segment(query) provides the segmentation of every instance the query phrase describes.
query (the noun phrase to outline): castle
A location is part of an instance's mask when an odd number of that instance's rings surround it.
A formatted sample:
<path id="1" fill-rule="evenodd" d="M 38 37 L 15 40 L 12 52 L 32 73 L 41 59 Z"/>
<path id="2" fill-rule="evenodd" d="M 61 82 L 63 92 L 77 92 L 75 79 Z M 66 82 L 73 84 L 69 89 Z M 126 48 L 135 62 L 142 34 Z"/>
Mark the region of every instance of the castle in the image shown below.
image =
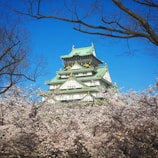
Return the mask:
<path id="1" fill-rule="evenodd" d="M 61 56 L 62 61 L 63 60 L 64 67 L 63 71 L 61 68 L 58 72 L 57 70 L 57 75 L 52 79 L 51 80 L 46 82 L 47 85 L 49 85 L 49 90 L 43 94 L 43 99 L 49 99 L 49 102 L 55 103 L 56 102 L 80 101 L 93 101 L 99 99 L 103 99 L 103 96 L 100 90 L 100 89 L 104 89 L 105 90 L 109 87 L 113 85 L 112 82 L 108 69 L 108 66 L 104 64 L 103 63 L 100 59 L 98 59 L 95 52 L 94 46 L 92 43 L 92 45 L 88 47 L 76 48 L 73 45 L 71 52 L 67 55 Z"/>

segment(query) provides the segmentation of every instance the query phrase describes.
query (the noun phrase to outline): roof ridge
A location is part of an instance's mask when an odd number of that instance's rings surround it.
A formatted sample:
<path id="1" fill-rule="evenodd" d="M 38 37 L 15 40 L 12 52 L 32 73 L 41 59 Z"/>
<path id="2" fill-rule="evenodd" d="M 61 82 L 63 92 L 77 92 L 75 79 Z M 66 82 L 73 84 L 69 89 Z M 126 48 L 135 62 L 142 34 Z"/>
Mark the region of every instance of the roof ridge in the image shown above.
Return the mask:
<path id="1" fill-rule="evenodd" d="M 63 83 L 57 88 L 59 89 L 68 81 L 73 79 L 77 82 L 83 86 L 87 88 L 89 86 L 86 86 L 83 82 L 79 80 L 74 76 L 73 77 L 73 73 L 71 73 L 71 75 L 66 79 L 64 83 Z"/>
<path id="2" fill-rule="evenodd" d="M 73 45 L 72 49 L 69 54 L 62 56 L 60 57 L 63 58 L 67 58 L 72 57 L 76 55 L 84 56 L 89 55 L 95 55 L 93 54 L 94 52 L 94 45 L 90 45 L 92 46 L 83 47 L 75 48 Z"/>
<path id="3" fill-rule="evenodd" d="M 88 86 L 84 84 L 84 83 L 74 76 L 72 76 L 75 80 L 76 81 L 82 85 L 86 87 L 88 87 Z"/>
<path id="4" fill-rule="evenodd" d="M 72 46 L 72 50 L 75 49 L 79 49 L 91 47 L 94 48 L 94 45 L 92 41 L 92 44 L 90 46 L 80 47 L 75 48 L 75 45 Z"/>
<path id="5" fill-rule="evenodd" d="M 79 47 L 75 48 L 75 47 L 72 49 L 80 49 L 89 48 L 93 48 L 93 46 L 86 46 L 84 47 Z"/>

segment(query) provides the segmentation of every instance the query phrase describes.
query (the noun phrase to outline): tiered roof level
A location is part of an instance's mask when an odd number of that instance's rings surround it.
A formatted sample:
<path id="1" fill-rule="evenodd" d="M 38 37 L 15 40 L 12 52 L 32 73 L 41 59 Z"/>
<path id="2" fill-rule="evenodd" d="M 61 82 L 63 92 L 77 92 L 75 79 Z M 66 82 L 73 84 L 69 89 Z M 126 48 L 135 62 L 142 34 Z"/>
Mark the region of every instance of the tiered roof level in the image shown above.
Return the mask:
<path id="1" fill-rule="evenodd" d="M 68 55 L 60 56 L 63 61 L 64 69 L 59 69 L 61 70 L 57 71 L 57 75 L 51 80 L 46 82 L 50 87 L 50 90 L 46 93 L 52 94 L 51 102 L 64 101 L 73 101 L 77 100 L 84 101 L 93 101 L 96 99 L 102 99 L 103 96 L 101 94 L 98 89 L 100 88 L 105 89 L 112 85 L 112 83 L 108 69 L 107 65 L 103 65 L 103 62 L 96 57 L 95 49 L 93 43 L 92 45 L 88 47 L 76 48 L 73 46 L 71 51 Z"/>

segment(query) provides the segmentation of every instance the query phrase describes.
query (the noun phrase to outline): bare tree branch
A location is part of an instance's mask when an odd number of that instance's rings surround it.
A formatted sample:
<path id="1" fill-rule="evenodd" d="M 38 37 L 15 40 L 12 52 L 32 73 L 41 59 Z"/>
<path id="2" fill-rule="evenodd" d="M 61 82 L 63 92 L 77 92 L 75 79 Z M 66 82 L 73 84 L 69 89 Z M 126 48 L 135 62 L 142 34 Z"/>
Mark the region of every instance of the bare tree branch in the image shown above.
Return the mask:
<path id="1" fill-rule="evenodd" d="M 145 30 L 148 34 L 146 37 L 153 43 L 156 45 L 158 45 L 158 36 L 147 21 L 137 14 L 133 12 L 133 11 L 128 8 L 125 7 L 122 3 L 117 0 L 113 0 L 113 1 L 119 8 L 132 17 L 140 23 L 140 24 Z"/>
<path id="2" fill-rule="evenodd" d="M 158 3 L 156 3 L 152 0 L 133 0 L 136 2 L 140 4 L 142 4 L 150 7 L 157 8 L 158 8 Z"/>
<path id="3" fill-rule="evenodd" d="M 0 59 L 1 61 L 3 57 L 14 47 L 20 43 L 20 41 L 17 42 L 12 44 L 10 47 L 6 48 L 2 54 L 0 54 Z"/>
<path id="4" fill-rule="evenodd" d="M 126 35 L 128 36 L 125 35 L 123 36 L 119 35 L 121 36 L 117 35 L 113 35 L 111 31 L 111 35 L 110 33 L 106 33 L 94 32 L 83 30 L 79 28 L 75 27 L 74 28 L 75 30 L 88 34 L 97 35 L 110 37 L 119 38 L 129 38 L 140 37 L 140 36 L 135 34 L 131 35 Z"/>
<path id="5" fill-rule="evenodd" d="M 0 94 L 2 94 L 9 90 L 13 85 L 17 84 L 22 81 L 36 81 L 37 78 L 39 74 L 39 69 L 41 69 L 41 65 L 40 64 L 32 66 L 33 65 L 29 63 L 30 61 L 29 57 L 28 59 L 29 52 L 27 46 L 28 48 L 26 37 L 23 33 L 25 32 L 23 32 L 18 30 L 18 27 L 13 25 L 9 25 L 9 21 L 7 24 L 0 25 Z M 28 68 L 31 71 L 27 71 Z"/>
<path id="6" fill-rule="evenodd" d="M 158 46 L 158 31 L 157 22 L 155 17 L 156 15 L 152 11 L 158 12 L 158 3 L 154 0 L 135 0 L 125 3 L 125 1 L 117 0 L 112 0 L 110 5 L 114 5 L 120 10 L 119 14 L 115 14 L 114 16 L 108 15 L 105 8 L 107 7 L 105 2 L 102 7 L 98 1 L 92 1 L 90 6 L 87 6 L 87 10 L 83 11 L 78 5 L 83 3 L 78 1 L 78 4 L 72 2 L 71 7 L 64 1 L 65 11 L 64 13 L 56 14 L 57 7 L 52 8 L 51 12 L 47 12 L 43 7 L 45 2 L 40 0 L 36 1 L 30 0 L 29 7 L 28 11 L 24 11 L 14 8 L 14 11 L 19 14 L 25 15 L 37 19 L 53 19 L 63 21 L 74 24 L 73 29 L 74 29 L 80 32 L 95 35 L 105 36 L 115 38 L 127 39 L 136 38 L 141 37 L 139 38 L 144 38 L 150 41 L 154 45 Z M 137 10 L 129 4 L 133 4 L 139 7 L 139 6 L 143 8 L 148 9 L 149 13 L 144 14 L 144 13 Z M 92 19 L 93 13 L 97 7 L 97 22 Z M 51 10 L 51 4 L 49 8 Z"/>

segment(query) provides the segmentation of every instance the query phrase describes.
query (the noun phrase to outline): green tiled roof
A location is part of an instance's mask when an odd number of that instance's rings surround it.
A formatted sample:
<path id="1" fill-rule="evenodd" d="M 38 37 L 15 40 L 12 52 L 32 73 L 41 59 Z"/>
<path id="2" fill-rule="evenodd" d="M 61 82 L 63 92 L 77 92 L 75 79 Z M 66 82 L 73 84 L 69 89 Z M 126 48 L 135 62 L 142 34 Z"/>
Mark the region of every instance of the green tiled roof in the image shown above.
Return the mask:
<path id="1" fill-rule="evenodd" d="M 61 94 L 74 93 L 80 93 L 89 91 L 90 92 L 98 90 L 95 88 L 86 87 L 88 88 L 77 89 L 73 89 L 69 90 L 71 89 L 67 90 L 55 91 L 55 94 Z"/>
<path id="2" fill-rule="evenodd" d="M 72 57 L 76 55 L 82 56 L 93 55 L 94 50 L 94 46 L 92 45 L 93 46 L 79 48 L 75 48 L 73 47 L 71 52 L 67 55 L 63 56 L 60 57 L 62 58 L 68 58 Z"/>
<path id="3" fill-rule="evenodd" d="M 82 81 L 94 80 L 98 79 L 102 79 L 102 78 L 106 72 L 107 70 L 107 66 L 99 66 L 95 68 L 96 74 L 92 76 L 78 77 L 77 80 Z M 60 77 L 57 73 L 56 77 L 55 77 L 51 80 L 46 82 L 46 84 L 50 84 L 48 85 L 54 84 L 63 83 L 68 79 L 62 79 L 58 78 Z M 107 82 L 109 83 L 108 80 Z"/>
<path id="4" fill-rule="evenodd" d="M 71 80 L 74 80 L 80 84 L 84 87 L 87 87 L 84 83 L 77 79 L 75 76 L 72 76 L 66 80 L 69 80 L 71 78 Z M 60 88 L 62 85 L 58 88 L 60 89 Z M 64 84 L 64 83 L 63 82 L 63 84 Z"/>

